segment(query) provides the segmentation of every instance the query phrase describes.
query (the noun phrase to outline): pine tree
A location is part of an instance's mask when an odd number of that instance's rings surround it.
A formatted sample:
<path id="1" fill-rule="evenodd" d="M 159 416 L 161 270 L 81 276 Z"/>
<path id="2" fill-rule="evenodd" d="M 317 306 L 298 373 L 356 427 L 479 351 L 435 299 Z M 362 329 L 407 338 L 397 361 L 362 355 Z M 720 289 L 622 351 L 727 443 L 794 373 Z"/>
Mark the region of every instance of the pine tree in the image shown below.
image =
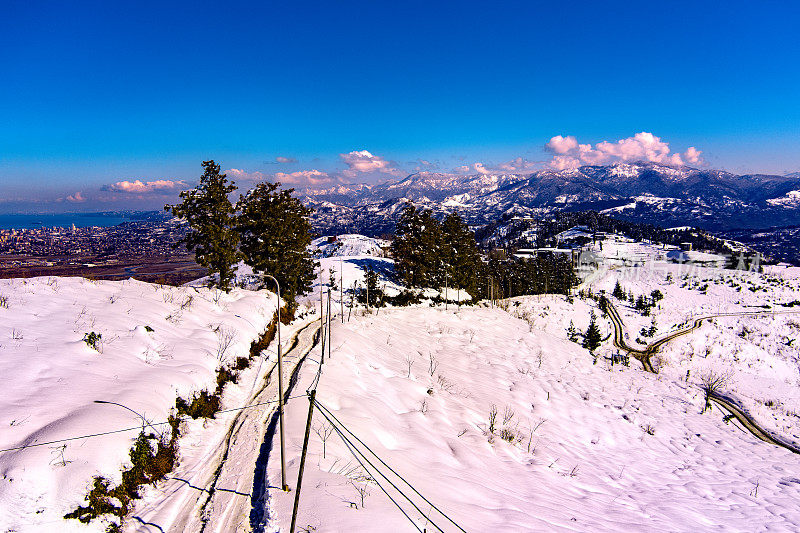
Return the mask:
<path id="1" fill-rule="evenodd" d="M 365 289 L 360 291 L 358 298 L 359 302 L 366 303 L 371 307 L 377 307 L 382 300 L 382 292 L 380 291 L 378 283 L 379 279 L 378 274 L 372 268 L 368 266 L 365 272 Z"/>
<path id="2" fill-rule="evenodd" d="M 333 292 L 338 291 L 339 289 L 336 279 L 336 272 L 334 268 L 330 266 L 329 271 L 329 280 L 328 285 L 329 289 Z"/>
<path id="3" fill-rule="evenodd" d="M 657 302 L 663 299 L 663 294 L 660 290 L 656 289 L 651 292 L 651 297 L 654 307 L 657 303 Z"/>
<path id="4" fill-rule="evenodd" d="M 595 314 L 593 312 L 590 318 L 590 323 L 584 336 L 583 347 L 593 353 L 601 344 L 602 337 L 598 326 L 597 326 Z"/>
<path id="5" fill-rule="evenodd" d="M 601 311 L 604 315 L 607 313 L 608 307 L 608 301 L 605 295 L 601 294 L 598 299 L 598 306 Z"/>
<path id="6" fill-rule="evenodd" d="M 277 279 L 281 287 L 282 297 L 292 303 L 297 295 L 310 290 L 315 276 L 315 266 L 308 248 L 312 239 L 311 226 L 307 217 L 312 211 L 291 195 L 294 189 L 279 190 L 280 183 L 261 183 L 239 199 L 240 214 L 237 227 L 241 233 L 241 250 L 246 263 L 251 266 L 256 273 L 272 275 Z"/>
<path id="7" fill-rule="evenodd" d="M 473 297 L 477 296 L 478 291 L 479 275 L 482 265 L 480 254 L 475 237 L 458 213 L 451 213 L 444 220 L 442 224 L 442 234 L 441 253 L 448 276 L 449 286 L 466 290 Z"/>
<path id="8" fill-rule="evenodd" d="M 613 296 L 619 300 L 624 300 L 625 298 L 625 293 L 621 286 L 620 282 L 618 281 L 617 281 L 611 296 Z"/>
<path id="9" fill-rule="evenodd" d="M 569 341 L 577 343 L 578 341 L 578 335 L 577 330 L 574 325 L 573 321 L 571 320 L 568 328 L 567 329 L 568 339 Z"/>
<path id="10" fill-rule="evenodd" d="M 391 246 L 392 255 L 395 261 L 395 272 L 406 287 L 417 287 L 422 284 L 424 271 L 422 243 L 422 224 L 421 215 L 412 204 L 408 203 L 405 207 L 396 225 L 395 236 Z"/>
<path id="11" fill-rule="evenodd" d="M 239 240 L 239 235 L 235 227 L 236 220 L 234 207 L 229 198 L 229 194 L 236 190 L 235 184 L 228 181 L 225 174 L 220 174 L 220 166 L 211 160 L 202 162 L 204 172 L 197 187 L 180 193 L 181 203 L 174 205 L 166 205 L 165 210 L 172 212 L 173 216 L 184 219 L 189 228 L 184 241 L 190 251 L 194 251 L 196 260 L 201 265 L 207 268 L 212 276 L 216 274 L 218 278 L 218 287 L 229 292 L 234 274 L 234 266 L 240 257 L 237 247 Z"/>

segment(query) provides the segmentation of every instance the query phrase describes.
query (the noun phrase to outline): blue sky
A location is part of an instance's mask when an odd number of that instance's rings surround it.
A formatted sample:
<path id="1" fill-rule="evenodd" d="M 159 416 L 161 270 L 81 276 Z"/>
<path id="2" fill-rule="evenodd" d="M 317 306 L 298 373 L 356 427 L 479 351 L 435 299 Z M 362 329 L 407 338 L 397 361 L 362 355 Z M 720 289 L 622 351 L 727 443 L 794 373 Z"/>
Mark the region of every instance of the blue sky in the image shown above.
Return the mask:
<path id="1" fill-rule="evenodd" d="M 200 175 L 200 161 L 213 158 L 243 181 L 278 177 L 298 185 L 386 179 L 405 175 L 417 168 L 470 171 L 617 161 L 643 153 L 740 172 L 782 173 L 800 170 L 800 9 L 792 2 L 661 3 L 643 2 L 498 3 L 478 2 L 133 2 L 37 2 L 5 0 L 0 29 L 0 210 L 89 210 L 157 206 Z M 569 140 L 545 145 L 556 136 Z"/>

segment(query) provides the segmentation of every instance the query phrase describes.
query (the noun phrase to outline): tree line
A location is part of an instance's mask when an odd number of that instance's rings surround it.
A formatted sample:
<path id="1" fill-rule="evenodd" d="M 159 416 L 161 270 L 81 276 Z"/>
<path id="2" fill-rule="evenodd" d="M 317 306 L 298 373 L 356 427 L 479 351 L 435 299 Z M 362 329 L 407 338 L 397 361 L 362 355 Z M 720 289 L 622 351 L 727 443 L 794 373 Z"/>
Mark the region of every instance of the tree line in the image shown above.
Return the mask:
<path id="1" fill-rule="evenodd" d="M 291 195 L 294 189 L 280 189 L 280 183 L 260 183 L 233 202 L 230 197 L 238 188 L 220 170 L 220 166 L 211 160 L 202 162 L 204 172 L 197 187 L 180 193 L 181 203 L 164 206 L 174 216 L 185 220 L 189 229 L 184 240 L 189 250 L 194 252 L 197 263 L 208 269 L 213 282 L 221 289 L 229 291 L 235 278 L 236 264 L 241 261 L 250 266 L 257 275 L 273 275 L 281 285 L 281 297 L 292 303 L 296 296 L 310 290 L 315 277 L 313 259 L 308 248 L 312 238 L 311 226 L 308 219 L 311 210 Z"/>
<path id="2" fill-rule="evenodd" d="M 570 258 L 559 254 L 545 254 L 523 261 L 494 258 L 483 260 L 475 236 L 458 213 L 450 213 L 440 223 L 429 210 L 422 210 L 409 203 L 404 209 L 397 224 L 394 240 L 391 249 L 395 264 L 395 271 L 400 281 L 410 288 L 447 286 L 464 290 L 474 298 L 507 297 L 548 292 L 567 294 L 577 281 Z"/>

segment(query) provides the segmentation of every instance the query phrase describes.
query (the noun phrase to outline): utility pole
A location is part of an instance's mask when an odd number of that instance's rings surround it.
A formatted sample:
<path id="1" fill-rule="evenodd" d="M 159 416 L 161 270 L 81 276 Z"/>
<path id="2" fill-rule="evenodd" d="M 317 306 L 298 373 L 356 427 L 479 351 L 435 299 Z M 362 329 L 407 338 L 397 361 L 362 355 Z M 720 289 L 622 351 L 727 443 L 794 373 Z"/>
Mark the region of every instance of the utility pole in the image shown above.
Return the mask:
<path id="1" fill-rule="evenodd" d="M 343 295 L 343 260 L 341 255 L 340 258 L 340 306 L 341 318 L 343 324 L 344 322 L 344 318 Z"/>
<path id="2" fill-rule="evenodd" d="M 445 309 L 447 312 L 448 308 L 448 274 L 446 270 L 445 271 Z"/>
<path id="3" fill-rule="evenodd" d="M 331 351 L 331 328 L 332 324 L 331 303 L 331 294 L 328 290 L 328 303 L 327 316 L 328 320 L 327 333 L 328 337 L 327 342 L 328 352 L 328 356 L 330 359 Z"/>
<path id="4" fill-rule="evenodd" d="M 282 362 L 281 339 L 281 315 L 280 288 L 278 280 L 274 277 L 270 275 L 264 275 L 275 282 L 277 291 L 278 318 L 277 327 L 277 345 L 278 367 L 278 403 L 281 459 L 281 480 L 282 490 L 289 492 L 289 488 L 286 482 L 285 445 L 284 425 L 283 418 L 284 405 L 283 398 L 283 377 Z"/>

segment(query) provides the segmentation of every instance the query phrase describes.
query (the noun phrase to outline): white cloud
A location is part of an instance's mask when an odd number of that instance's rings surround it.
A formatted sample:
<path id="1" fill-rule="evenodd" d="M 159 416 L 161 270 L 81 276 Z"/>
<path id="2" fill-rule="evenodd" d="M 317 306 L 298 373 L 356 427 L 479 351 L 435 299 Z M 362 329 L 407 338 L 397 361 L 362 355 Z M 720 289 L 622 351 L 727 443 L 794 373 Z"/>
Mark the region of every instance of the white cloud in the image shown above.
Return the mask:
<path id="1" fill-rule="evenodd" d="M 310 170 L 287 173 L 279 172 L 275 174 L 275 179 L 281 182 L 296 185 L 316 185 L 327 184 L 338 180 L 338 178 L 325 172 L 314 169 Z"/>
<path id="2" fill-rule="evenodd" d="M 231 168 L 225 171 L 225 174 L 230 178 L 235 181 L 264 181 L 266 178 L 265 174 L 259 171 L 249 172 L 242 169 Z"/>
<path id="3" fill-rule="evenodd" d="M 549 166 L 559 169 L 574 168 L 584 165 L 598 165 L 622 162 L 643 161 L 670 165 L 702 164 L 701 152 L 694 147 L 689 147 L 685 153 L 671 153 L 669 145 L 658 137 L 648 132 L 640 132 L 633 136 L 613 142 L 604 141 L 597 143 L 593 148 L 591 144 L 579 144 L 574 136 L 553 136 L 545 146 L 545 150 L 554 154 Z"/>
<path id="4" fill-rule="evenodd" d="M 520 156 L 510 161 L 494 166 L 488 166 L 481 162 L 477 162 L 470 165 L 464 165 L 456 167 L 454 171 L 459 173 L 470 174 L 496 175 L 506 173 L 520 173 L 532 171 L 537 167 L 537 163 L 525 159 Z"/>
<path id="5" fill-rule="evenodd" d="M 576 149 L 578 145 L 576 138 L 572 136 L 562 137 L 560 134 L 551 138 L 549 142 L 546 145 L 546 149 L 551 152 L 562 155 Z"/>
<path id="6" fill-rule="evenodd" d="M 535 170 L 537 163 L 525 159 L 521 157 L 516 158 L 503 164 L 498 165 L 498 169 L 504 171 L 512 173 L 517 173 Z"/>
<path id="7" fill-rule="evenodd" d="M 377 172 L 391 174 L 397 173 L 398 169 L 394 168 L 391 162 L 366 150 L 361 150 L 340 154 L 340 158 L 349 168 L 342 173 L 348 177 L 354 177 L 360 173 L 366 173 Z"/>
<path id="8" fill-rule="evenodd" d="M 86 201 L 86 198 L 83 196 L 81 191 L 79 191 L 75 193 L 75 194 L 67 196 L 66 199 L 69 202 L 76 203 L 80 203 Z"/>
<path id="9" fill-rule="evenodd" d="M 277 158 L 276 156 L 276 162 L 281 164 L 296 163 L 298 159 L 291 157 L 278 156 Z"/>
<path id="10" fill-rule="evenodd" d="M 130 181 L 124 180 L 103 187 L 102 189 L 106 191 L 126 193 L 142 194 L 157 193 L 164 194 L 186 185 L 184 181 L 180 180 L 158 180 L 146 182 L 139 180 Z"/>

